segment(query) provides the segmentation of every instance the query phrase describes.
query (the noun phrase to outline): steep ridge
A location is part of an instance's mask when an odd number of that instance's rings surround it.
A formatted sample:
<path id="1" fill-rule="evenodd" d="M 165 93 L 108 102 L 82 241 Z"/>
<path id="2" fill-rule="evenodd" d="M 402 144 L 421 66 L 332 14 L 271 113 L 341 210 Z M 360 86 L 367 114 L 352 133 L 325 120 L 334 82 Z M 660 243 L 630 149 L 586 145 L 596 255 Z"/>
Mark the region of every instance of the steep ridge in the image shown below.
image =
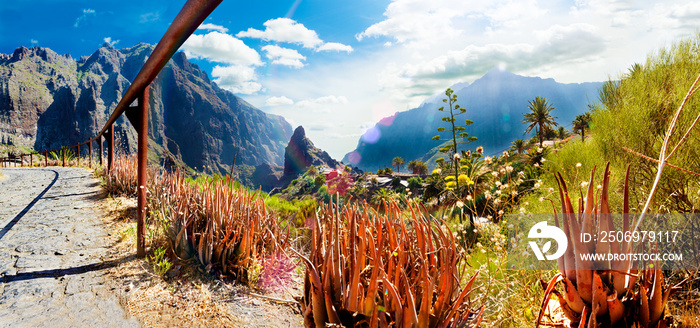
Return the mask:
<path id="1" fill-rule="evenodd" d="M 75 60 L 69 55 L 59 55 L 47 48 L 18 48 L 12 55 L 0 54 L 0 135 L 13 137 L 22 146 L 40 151 L 74 144 L 94 136 L 109 116 L 155 46 L 141 43 L 132 47 L 118 50 L 106 43 L 91 55 Z M 283 166 L 285 147 L 292 133 L 292 127 L 281 117 L 264 113 L 230 92 L 220 88 L 196 65 L 189 62 L 183 52 L 176 54 L 154 81 L 150 89 L 149 137 L 154 143 L 152 149 L 179 159 L 189 166 L 207 172 L 227 172 L 236 157 L 236 163 L 254 166 L 266 163 Z M 121 151 L 128 152 L 135 149 L 135 132 L 126 119 L 120 117 L 115 128 Z"/>
<path id="2" fill-rule="evenodd" d="M 458 98 L 458 104 L 467 109 L 466 114 L 458 116 L 459 124 L 467 119 L 475 122 L 466 129 L 470 136 L 476 136 L 478 140 L 463 147 L 463 149 L 474 149 L 478 146 L 484 146 L 486 154 L 497 153 L 508 148 L 513 140 L 526 137 L 522 113 L 527 112 L 528 101 L 540 95 L 546 98 L 557 108 L 551 113 L 557 117 L 556 121 L 571 130 L 570 124 L 576 115 L 584 112 L 588 103 L 596 100 L 601 83 L 562 84 L 550 79 L 544 79 L 537 77 L 526 77 L 495 69 L 470 84 L 459 83 L 453 86 Z M 446 124 L 440 119 L 446 114 L 436 110 L 443 105 L 444 94 L 430 98 L 419 107 L 384 118 L 360 138 L 357 148 L 343 157 L 343 162 L 357 166 L 364 170 L 374 170 L 385 167 L 390 167 L 392 159 L 398 155 L 408 161 L 416 159 L 427 160 L 435 156 L 441 143 L 430 139 L 438 134 L 437 128 Z"/>

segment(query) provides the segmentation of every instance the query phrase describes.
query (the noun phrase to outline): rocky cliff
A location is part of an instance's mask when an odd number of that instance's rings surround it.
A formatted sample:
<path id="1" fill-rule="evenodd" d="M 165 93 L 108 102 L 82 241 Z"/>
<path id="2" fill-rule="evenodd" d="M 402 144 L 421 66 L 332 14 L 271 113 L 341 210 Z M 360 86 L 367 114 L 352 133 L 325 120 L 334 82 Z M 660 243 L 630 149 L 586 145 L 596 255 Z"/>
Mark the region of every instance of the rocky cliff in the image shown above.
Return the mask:
<path id="1" fill-rule="evenodd" d="M 40 151 L 74 144 L 94 136 L 103 125 L 154 48 L 151 44 L 141 44 L 118 50 L 106 44 L 91 55 L 75 60 L 69 55 L 60 55 L 47 48 L 18 48 L 12 55 L 0 54 L 0 135 L 16 137 L 20 145 Z M 150 107 L 149 134 L 154 150 L 174 156 L 190 166 L 206 172 L 228 172 L 235 155 L 237 164 L 258 165 L 265 163 L 280 165 L 284 163 L 285 147 L 292 133 L 291 127 L 283 118 L 264 113 L 233 94 L 220 88 L 196 65 L 189 62 L 182 52 L 176 54 L 154 81 L 150 89 Z M 125 118 L 121 118 L 115 128 L 121 151 L 134 150 L 136 133 Z"/>

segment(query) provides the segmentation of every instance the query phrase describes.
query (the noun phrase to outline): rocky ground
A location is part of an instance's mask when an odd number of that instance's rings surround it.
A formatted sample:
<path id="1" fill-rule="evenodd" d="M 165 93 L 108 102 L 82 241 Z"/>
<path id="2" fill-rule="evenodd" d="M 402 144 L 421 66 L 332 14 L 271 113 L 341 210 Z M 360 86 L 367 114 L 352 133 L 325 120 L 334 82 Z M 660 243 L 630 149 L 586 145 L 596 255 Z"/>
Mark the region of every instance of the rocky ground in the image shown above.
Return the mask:
<path id="1" fill-rule="evenodd" d="M 107 327 L 299 327 L 303 325 L 297 303 L 280 302 L 273 299 L 290 300 L 301 293 L 298 282 L 287 291 L 260 297 L 246 287 L 221 281 L 204 272 L 196 263 L 176 262 L 168 275 L 157 275 L 151 261 L 135 258 L 135 199 L 113 198 L 105 195 L 91 171 L 78 168 L 49 167 L 28 169 L 3 169 L 0 181 L 0 302 L 0 327 Z"/>
<path id="2" fill-rule="evenodd" d="M 93 205 L 103 197 L 102 191 L 91 172 L 83 169 L 54 167 L 42 169 L 2 169 L 4 177 L 0 181 L 0 283 L 0 327 L 34 327 L 47 326 L 58 327 L 83 326 L 137 327 L 140 323 L 134 318 L 128 317 L 117 298 L 105 284 L 105 270 L 116 263 L 104 260 L 108 245 L 108 233 L 105 229 L 101 214 Z"/>

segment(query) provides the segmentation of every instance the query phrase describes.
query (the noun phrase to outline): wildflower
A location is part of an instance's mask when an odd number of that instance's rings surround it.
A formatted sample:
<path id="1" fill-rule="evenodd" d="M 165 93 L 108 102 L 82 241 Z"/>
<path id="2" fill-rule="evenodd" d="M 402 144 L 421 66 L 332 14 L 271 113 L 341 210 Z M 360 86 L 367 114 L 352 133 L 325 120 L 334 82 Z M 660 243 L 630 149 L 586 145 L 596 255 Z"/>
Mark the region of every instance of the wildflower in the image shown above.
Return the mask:
<path id="1" fill-rule="evenodd" d="M 501 190 L 499 190 L 501 189 L 497 190 L 494 192 L 498 195 L 501 195 Z"/>
<path id="2" fill-rule="evenodd" d="M 524 207 L 520 207 L 519 212 L 521 213 L 525 213 L 525 209 Z M 510 227 L 509 228 L 513 229 L 512 228 L 512 224 L 508 226 Z"/>
<path id="3" fill-rule="evenodd" d="M 459 153 L 455 153 L 453 157 L 455 160 L 459 160 L 461 157 Z"/>
<path id="4" fill-rule="evenodd" d="M 542 180 L 539 180 L 538 178 L 537 183 L 541 185 L 542 184 Z"/>
<path id="5" fill-rule="evenodd" d="M 466 198 L 467 201 L 471 201 L 473 199 L 471 195 L 468 195 Z"/>
<path id="6" fill-rule="evenodd" d="M 490 199 L 492 196 L 492 194 L 488 191 L 487 190 L 484 194 L 486 199 Z"/>
<path id="7" fill-rule="evenodd" d="M 506 151 L 503 152 L 503 157 L 508 157 L 509 155 L 510 154 Z"/>
<path id="8" fill-rule="evenodd" d="M 524 171 L 520 171 L 519 173 L 518 171 L 518 175 L 519 177 L 523 177 L 525 176 L 525 172 Z"/>
<path id="9" fill-rule="evenodd" d="M 450 175 L 451 176 L 447 176 L 443 179 L 446 181 L 454 181 L 455 179 L 455 177 Z"/>
<path id="10" fill-rule="evenodd" d="M 483 154 L 483 150 L 484 151 L 482 146 L 478 146 L 476 149 L 476 152 L 480 153 L 478 154 Z"/>
<path id="11" fill-rule="evenodd" d="M 487 218 L 488 220 L 492 220 L 493 217 L 490 215 L 488 215 Z"/>
<path id="12" fill-rule="evenodd" d="M 582 164 L 581 163 L 577 163 L 576 166 L 576 168 L 580 168 Z"/>
<path id="13" fill-rule="evenodd" d="M 514 191 L 511 191 L 511 195 L 513 196 L 517 196 L 518 192 L 516 190 L 512 190 Z"/>
<path id="14" fill-rule="evenodd" d="M 511 166 L 507 166 L 506 169 L 507 172 L 510 173 L 513 171 L 513 167 Z"/>
<path id="15" fill-rule="evenodd" d="M 488 156 L 484 159 L 484 163 L 487 165 L 492 163 L 492 158 L 489 156 Z"/>
<path id="16" fill-rule="evenodd" d="M 499 170 L 500 174 L 504 175 L 506 172 L 507 171 L 503 168 Z"/>
<path id="17" fill-rule="evenodd" d="M 495 184 L 498 188 L 499 187 L 501 186 L 501 182 L 500 181 L 496 181 Z"/>
<path id="18" fill-rule="evenodd" d="M 462 208 L 464 205 L 465 204 L 461 201 L 457 201 L 456 204 L 457 207 Z"/>
<path id="19" fill-rule="evenodd" d="M 494 200 L 494 204 L 498 205 L 499 203 L 500 205 L 501 200 L 497 198 L 495 199 Z"/>
<path id="20" fill-rule="evenodd" d="M 433 170 L 432 174 L 439 174 L 437 175 L 441 174 L 441 170 L 442 169 L 438 168 L 434 170 Z"/>
<path id="21" fill-rule="evenodd" d="M 552 193 L 553 191 L 554 193 L 554 190 L 551 186 L 548 190 L 548 192 Z"/>
<path id="22" fill-rule="evenodd" d="M 501 216 L 505 213 L 504 212 L 503 210 L 499 210 L 498 213 L 499 216 Z"/>
<path id="23" fill-rule="evenodd" d="M 596 189 L 601 189 L 602 188 L 602 184 L 601 186 L 600 184 L 596 186 Z"/>
<path id="24" fill-rule="evenodd" d="M 475 183 L 466 175 L 462 174 L 458 176 L 458 182 L 462 184 L 468 185 L 472 185 Z"/>
<path id="25" fill-rule="evenodd" d="M 544 197 L 540 197 L 539 200 L 541 202 L 545 201 L 544 200 Z"/>
<path id="26" fill-rule="evenodd" d="M 472 151 L 468 150 L 466 152 L 466 158 L 471 157 L 471 152 Z"/>
<path id="27" fill-rule="evenodd" d="M 585 188 L 588 184 L 588 182 L 586 181 L 582 181 L 581 184 L 581 188 Z"/>
<path id="28" fill-rule="evenodd" d="M 539 167 L 540 166 L 539 163 L 534 163 L 533 166 L 535 167 Z"/>
<path id="29" fill-rule="evenodd" d="M 539 183 L 535 183 L 534 186 L 534 188 L 538 188 L 542 185 Z"/>
<path id="30" fill-rule="evenodd" d="M 543 164 L 546 160 L 546 158 L 542 158 L 541 161 Z"/>
<path id="31" fill-rule="evenodd" d="M 493 171 L 491 174 L 493 175 L 491 176 L 497 177 L 498 176 L 498 172 L 497 171 Z"/>
<path id="32" fill-rule="evenodd" d="M 543 150 L 543 148 L 539 147 L 537 149 L 537 153 L 541 153 Z"/>
<path id="33" fill-rule="evenodd" d="M 507 184 L 503 184 L 501 188 L 502 189 L 506 189 L 510 186 Z"/>
<path id="34" fill-rule="evenodd" d="M 529 202 L 525 202 L 524 205 L 525 206 L 529 206 Z"/>

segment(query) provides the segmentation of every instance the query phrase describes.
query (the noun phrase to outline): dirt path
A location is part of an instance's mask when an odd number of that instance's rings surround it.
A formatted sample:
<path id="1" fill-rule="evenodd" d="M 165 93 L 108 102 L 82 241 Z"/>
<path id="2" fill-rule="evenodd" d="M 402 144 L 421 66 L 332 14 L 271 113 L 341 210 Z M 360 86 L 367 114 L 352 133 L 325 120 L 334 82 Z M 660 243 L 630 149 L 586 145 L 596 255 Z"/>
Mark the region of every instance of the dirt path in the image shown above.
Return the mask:
<path id="1" fill-rule="evenodd" d="M 51 167 L 26 169 L 3 169 L 0 186 L 0 327 L 138 327 L 140 323 L 134 318 L 128 318 L 117 298 L 105 284 L 105 271 L 116 265 L 118 261 L 112 260 L 105 261 L 109 240 L 99 207 L 105 197 L 91 171 L 78 168 Z"/>

